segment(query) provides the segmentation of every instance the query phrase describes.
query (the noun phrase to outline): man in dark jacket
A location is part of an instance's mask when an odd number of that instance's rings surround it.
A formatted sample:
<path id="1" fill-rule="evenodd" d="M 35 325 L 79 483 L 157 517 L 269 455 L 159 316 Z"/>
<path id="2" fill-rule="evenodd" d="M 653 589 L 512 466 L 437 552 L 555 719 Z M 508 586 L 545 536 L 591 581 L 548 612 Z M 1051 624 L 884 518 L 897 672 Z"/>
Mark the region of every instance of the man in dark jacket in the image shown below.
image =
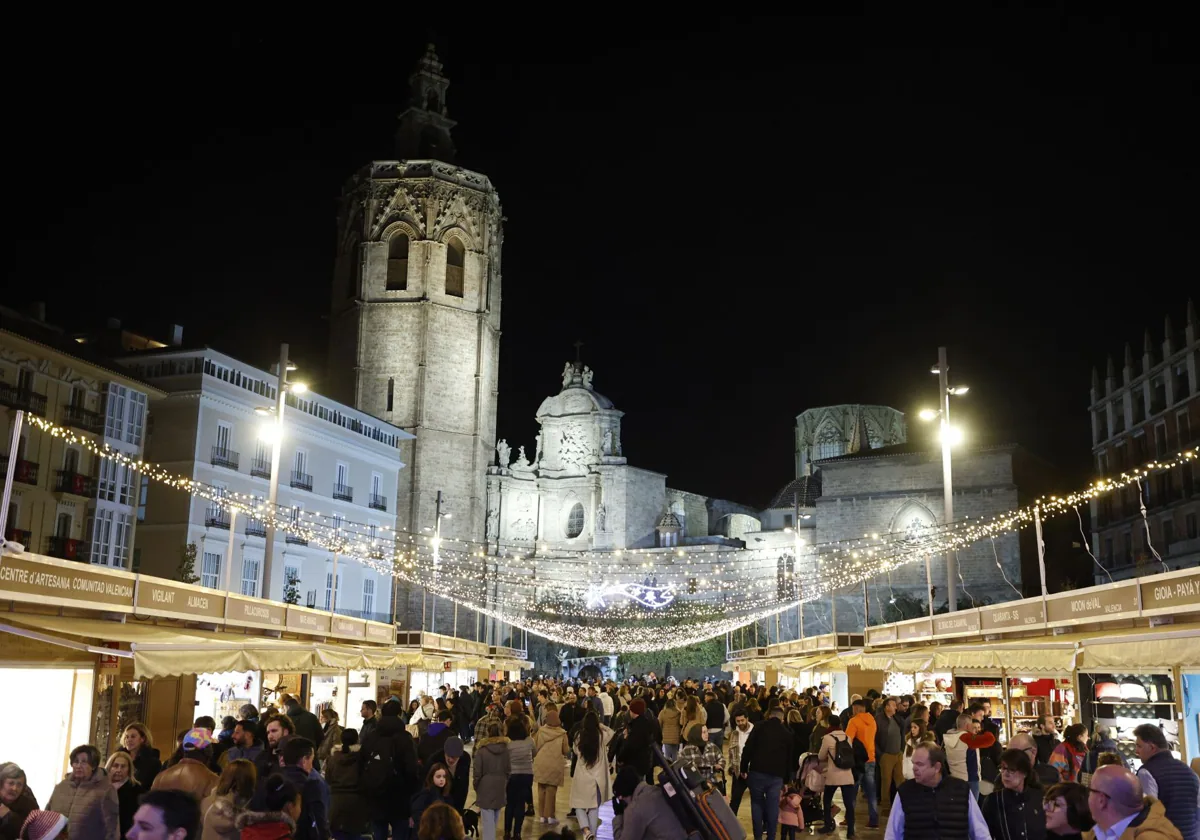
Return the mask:
<path id="1" fill-rule="evenodd" d="M 410 835 L 409 818 L 411 814 L 410 801 L 419 788 L 417 759 L 413 741 L 400 719 L 402 705 L 395 700 L 383 704 L 379 721 L 360 748 L 360 789 L 367 801 L 374 840 L 387 840 L 390 824 L 392 840 L 408 840 Z M 376 761 L 389 754 L 392 758 L 392 772 L 387 774 L 384 783 L 377 786 L 372 784 L 372 775 L 369 771 L 373 757 Z"/>
<path id="2" fill-rule="evenodd" d="M 791 733 L 783 723 L 783 712 L 777 705 L 762 723 L 755 726 L 741 751 L 740 773 L 747 781 L 751 799 L 752 824 L 756 840 L 766 835 L 767 840 L 775 840 L 779 814 L 779 803 L 782 786 L 796 766 Z"/>
<path id="3" fill-rule="evenodd" d="M 447 739 L 455 734 L 452 724 L 453 714 L 448 710 L 443 710 L 437 713 L 437 720 L 429 726 L 425 733 L 420 738 L 417 748 L 418 758 L 422 767 L 427 771 L 432 764 L 433 755 L 443 751 Z"/>
<path id="4" fill-rule="evenodd" d="M 1142 783 L 1146 796 L 1157 798 L 1165 808 L 1166 819 L 1173 823 L 1185 840 L 1200 840 L 1200 811 L 1197 807 L 1198 788 L 1200 784 L 1196 774 L 1185 764 L 1171 755 L 1169 744 L 1163 732 L 1155 723 L 1144 723 L 1134 729 L 1136 753 L 1143 766 L 1138 771 L 1137 777 Z"/>
<path id="5" fill-rule="evenodd" d="M 630 721 L 626 728 L 624 742 L 617 757 L 618 764 L 625 764 L 635 767 L 643 777 L 649 779 L 652 771 L 653 753 L 656 729 L 646 714 L 646 703 L 640 697 L 630 702 Z"/>
<path id="6" fill-rule="evenodd" d="M 474 731 L 475 705 L 474 695 L 469 691 L 467 685 L 460 686 L 456 711 L 459 711 L 460 736 L 464 742 L 469 742 L 473 736 Z"/>
<path id="7" fill-rule="evenodd" d="M 282 750 L 283 766 L 279 773 L 301 792 L 301 810 L 293 836 L 294 840 L 328 840 L 331 836 L 328 817 L 330 793 L 323 779 L 313 769 L 315 754 L 314 743 L 305 738 L 297 736 L 288 739 Z"/>
<path id="8" fill-rule="evenodd" d="M 320 744 L 323 739 L 322 727 L 317 717 L 302 706 L 295 697 L 285 694 L 280 697 L 286 713 L 293 722 L 295 734 L 310 741 L 315 744 Z"/>
<path id="9" fill-rule="evenodd" d="M 940 716 L 933 724 L 933 729 L 938 745 L 943 744 L 945 733 L 956 728 L 958 715 L 962 713 L 963 707 L 963 701 L 955 696 L 947 708 L 942 711 Z"/>
<path id="10" fill-rule="evenodd" d="M 461 814 L 465 809 L 471 777 L 471 755 L 465 752 L 464 745 L 462 739 L 456 736 L 451 736 L 446 741 L 443 749 L 431 757 L 428 767 L 440 763 L 445 764 L 450 771 L 452 778 L 452 798 L 456 809 Z"/>

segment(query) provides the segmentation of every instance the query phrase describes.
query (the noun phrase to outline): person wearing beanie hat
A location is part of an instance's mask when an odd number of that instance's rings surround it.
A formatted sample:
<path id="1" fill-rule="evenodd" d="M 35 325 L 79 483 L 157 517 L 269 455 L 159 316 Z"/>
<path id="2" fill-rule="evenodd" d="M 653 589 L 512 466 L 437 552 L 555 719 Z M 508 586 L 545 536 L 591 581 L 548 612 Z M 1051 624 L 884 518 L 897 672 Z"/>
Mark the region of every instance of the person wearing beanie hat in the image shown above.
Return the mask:
<path id="1" fill-rule="evenodd" d="M 565 778 L 564 760 L 569 753 L 569 740 L 566 732 L 560 724 L 559 716 L 557 710 L 549 710 L 545 713 L 543 726 L 539 728 L 534 738 L 534 781 L 537 791 L 536 800 L 540 814 L 539 821 L 546 824 L 556 824 L 555 806 L 558 787 L 563 785 Z"/>
<path id="2" fill-rule="evenodd" d="M 53 840 L 66 828 L 68 821 L 64 815 L 52 811 L 34 810 L 29 813 L 21 827 L 20 832 L 20 840 Z"/>
<path id="3" fill-rule="evenodd" d="M 457 736 L 452 736 L 446 739 L 442 750 L 432 756 L 428 765 L 445 764 L 452 776 L 452 799 L 455 807 L 460 813 L 465 809 L 471 775 L 471 755 L 466 753 L 462 739 Z"/>
<path id="4" fill-rule="evenodd" d="M 647 713 L 645 701 L 636 697 L 630 704 L 630 713 L 631 719 L 626 727 L 625 738 L 617 757 L 618 764 L 632 765 L 649 781 L 652 768 L 654 746 L 658 739 L 658 730 L 655 720 Z"/>
<path id="5" fill-rule="evenodd" d="M 630 712 L 635 715 L 643 715 L 646 710 L 646 703 L 642 698 L 638 697 L 630 702 L 629 707 Z"/>
<path id="6" fill-rule="evenodd" d="M 191 794 L 199 801 L 204 801 L 219 783 L 219 777 L 209 769 L 211 758 L 213 739 L 210 731 L 202 728 L 193 728 L 184 734 L 182 741 L 183 757 L 175 764 L 159 773 L 151 786 L 151 790 L 175 790 Z"/>

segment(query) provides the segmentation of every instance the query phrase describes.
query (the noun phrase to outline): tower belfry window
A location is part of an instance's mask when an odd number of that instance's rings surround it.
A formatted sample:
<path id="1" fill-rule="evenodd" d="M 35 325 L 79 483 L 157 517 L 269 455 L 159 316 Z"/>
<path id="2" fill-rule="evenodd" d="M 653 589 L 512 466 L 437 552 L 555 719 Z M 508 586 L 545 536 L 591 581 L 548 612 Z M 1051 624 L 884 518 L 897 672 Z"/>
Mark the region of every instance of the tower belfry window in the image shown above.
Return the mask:
<path id="1" fill-rule="evenodd" d="M 464 297 L 464 276 L 465 248 L 459 238 L 453 237 L 447 241 L 446 275 L 445 292 L 449 296 Z"/>
<path id="2" fill-rule="evenodd" d="M 402 291 L 407 289 L 408 260 L 410 241 L 407 235 L 402 232 L 396 232 L 388 241 L 388 259 L 386 283 L 386 289 L 390 291 Z"/>
<path id="3" fill-rule="evenodd" d="M 386 411 L 390 412 L 394 410 L 394 377 L 389 377 L 387 384 L 386 405 Z"/>

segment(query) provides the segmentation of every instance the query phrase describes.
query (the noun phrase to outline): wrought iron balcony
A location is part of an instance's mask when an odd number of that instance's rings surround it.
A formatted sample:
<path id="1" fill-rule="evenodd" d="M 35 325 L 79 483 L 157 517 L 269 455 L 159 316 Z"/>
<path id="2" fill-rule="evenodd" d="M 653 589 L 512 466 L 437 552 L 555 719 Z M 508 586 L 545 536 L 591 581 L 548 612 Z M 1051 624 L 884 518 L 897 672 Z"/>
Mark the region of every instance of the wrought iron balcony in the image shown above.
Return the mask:
<path id="1" fill-rule="evenodd" d="M 215 507 L 209 507 L 206 512 L 205 523 L 206 527 L 212 527 L 227 530 L 231 528 L 231 520 L 229 512 L 223 508 Z"/>
<path id="2" fill-rule="evenodd" d="M 64 410 L 64 425 L 95 433 L 101 433 L 104 428 L 104 416 L 97 412 L 91 411 L 80 406 L 68 405 Z"/>
<path id="3" fill-rule="evenodd" d="M 219 466 L 234 470 L 237 470 L 239 465 L 239 453 L 228 449 L 217 446 L 212 446 L 210 463 L 215 466 Z"/>
<path id="4" fill-rule="evenodd" d="M 37 393 L 29 388 L 6 383 L 0 383 L 0 403 L 12 408 L 45 415 L 47 399 L 45 395 Z"/>
<path id="5" fill-rule="evenodd" d="M 333 488 L 333 499 L 351 502 L 353 502 L 353 488 L 347 485 L 335 484 Z"/>
<path id="6" fill-rule="evenodd" d="M 5 530 L 5 540 L 19 543 L 25 546 L 27 550 L 31 547 L 32 531 L 10 527 Z"/>
<path id="7" fill-rule="evenodd" d="M 311 492 L 313 484 L 312 475 L 294 469 L 291 473 L 291 479 L 290 483 L 291 487 L 306 490 Z"/>
<path id="8" fill-rule="evenodd" d="M 245 523 L 245 536 L 260 537 L 265 538 L 266 534 L 266 526 L 262 521 L 250 519 Z"/>
<path id="9" fill-rule="evenodd" d="M 16 462 L 14 470 L 14 480 L 25 484 L 36 485 L 38 480 L 39 466 L 36 462 L 21 459 Z M 0 473 L 7 474 L 9 456 L 0 456 Z"/>
<path id="10" fill-rule="evenodd" d="M 86 541 L 57 536 L 50 536 L 46 538 L 47 544 L 46 554 L 52 557 L 81 562 L 89 562 L 90 548 Z"/>
<path id="11" fill-rule="evenodd" d="M 271 463 L 269 459 L 264 459 L 256 458 L 251 461 L 250 476 L 270 479 L 271 475 Z"/>
<path id="12" fill-rule="evenodd" d="M 69 494 L 89 499 L 95 495 L 95 483 L 93 477 L 66 470 L 57 470 L 53 492 Z"/>
<path id="13" fill-rule="evenodd" d="M 308 540 L 302 536 L 288 532 L 285 539 L 287 544 L 305 546 L 308 544 Z"/>
<path id="14" fill-rule="evenodd" d="M 376 510 L 385 511 L 387 510 L 387 497 L 385 496 L 372 493 L 369 497 L 369 507 Z"/>

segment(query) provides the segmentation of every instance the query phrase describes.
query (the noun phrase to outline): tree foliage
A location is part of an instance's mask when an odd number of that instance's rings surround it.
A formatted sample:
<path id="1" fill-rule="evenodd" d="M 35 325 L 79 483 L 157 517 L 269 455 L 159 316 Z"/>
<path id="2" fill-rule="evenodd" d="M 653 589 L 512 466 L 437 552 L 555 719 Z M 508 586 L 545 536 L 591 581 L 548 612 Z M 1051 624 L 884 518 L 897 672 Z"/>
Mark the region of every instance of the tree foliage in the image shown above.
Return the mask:
<path id="1" fill-rule="evenodd" d="M 619 658 L 619 664 L 627 674 L 642 674 L 652 671 L 663 676 L 669 661 L 673 670 L 693 668 L 700 669 L 711 668 L 715 671 L 723 664 L 725 656 L 725 643 L 723 635 L 694 645 L 655 652 L 639 652 L 622 654 Z"/>
<path id="2" fill-rule="evenodd" d="M 288 569 L 283 590 L 283 599 L 286 604 L 295 605 L 299 603 L 300 596 L 298 586 L 299 578 L 296 572 L 292 569 Z"/>
<path id="3" fill-rule="evenodd" d="M 195 566 L 197 555 L 197 545 L 193 542 L 181 546 L 180 557 L 176 572 L 176 579 L 183 583 L 196 584 L 200 579 L 195 573 Z"/>

